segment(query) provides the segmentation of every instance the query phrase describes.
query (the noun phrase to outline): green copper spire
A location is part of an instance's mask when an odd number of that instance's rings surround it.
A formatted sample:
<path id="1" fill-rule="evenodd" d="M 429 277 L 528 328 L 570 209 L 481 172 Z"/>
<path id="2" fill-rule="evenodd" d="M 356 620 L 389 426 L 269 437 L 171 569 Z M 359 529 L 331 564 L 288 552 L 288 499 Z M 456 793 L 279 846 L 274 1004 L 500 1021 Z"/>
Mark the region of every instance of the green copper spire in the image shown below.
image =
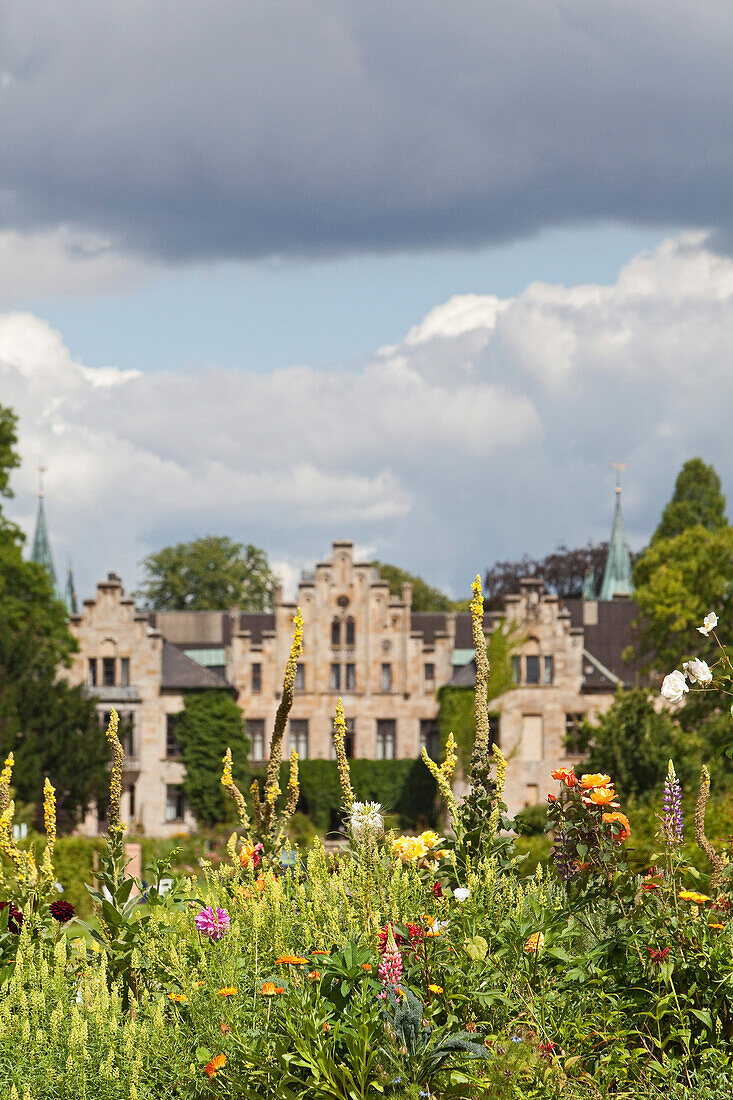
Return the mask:
<path id="1" fill-rule="evenodd" d="M 66 607 L 67 613 L 69 616 L 78 614 L 78 607 L 73 575 L 71 565 L 68 565 L 67 578 L 63 602 Z"/>
<path id="2" fill-rule="evenodd" d="M 46 522 L 44 504 L 44 495 L 42 477 L 46 467 L 39 467 L 39 478 L 38 509 L 34 536 L 31 554 L 31 561 L 41 565 L 46 569 L 50 576 L 55 594 L 58 599 L 62 598 L 58 586 L 57 580 Z"/>
<path id="3" fill-rule="evenodd" d="M 621 493 L 620 473 L 624 466 L 617 462 L 614 466 L 616 470 L 616 500 L 614 521 L 599 599 L 603 601 L 612 600 L 615 595 L 632 596 L 634 592 L 631 573 L 631 561 L 620 504 Z"/>

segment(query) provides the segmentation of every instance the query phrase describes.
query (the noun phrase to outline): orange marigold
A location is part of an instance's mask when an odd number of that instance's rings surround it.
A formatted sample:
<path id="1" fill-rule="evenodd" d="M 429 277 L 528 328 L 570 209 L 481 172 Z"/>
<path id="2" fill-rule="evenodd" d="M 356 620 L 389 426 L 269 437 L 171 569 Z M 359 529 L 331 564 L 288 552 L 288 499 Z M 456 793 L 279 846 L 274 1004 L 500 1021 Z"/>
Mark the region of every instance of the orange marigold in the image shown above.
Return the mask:
<path id="1" fill-rule="evenodd" d="M 720 930 L 724 928 L 723 924 L 718 922 L 708 923 L 708 928 L 714 930 Z"/>
<path id="2" fill-rule="evenodd" d="M 573 787 L 577 784 L 578 780 L 572 768 L 569 769 L 562 768 L 551 771 L 551 777 L 555 780 L 559 780 L 569 787 Z"/>
<path id="3" fill-rule="evenodd" d="M 373 969 L 372 964 L 368 963 L 364 963 L 360 965 L 362 969 L 367 972 L 372 972 Z"/>
<path id="4" fill-rule="evenodd" d="M 169 993 L 168 996 L 169 999 L 174 1002 L 179 1003 L 185 1002 L 187 999 L 185 995 L 181 993 Z"/>
<path id="5" fill-rule="evenodd" d="M 307 976 L 309 980 L 316 981 L 320 979 L 320 971 L 315 970 L 310 972 L 309 972 Z"/>
<path id="6" fill-rule="evenodd" d="M 216 1074 L 226 1063 L 226 1057 L 224 1054 L 220 1054 L 211 1059 L 204 1068 L 204 1072 L 212 1079 Z"/>
<path id="7" fill-rule="evenodd" d="M 627 817 L 623 813 L 617 812 L 603 813 L 602 821 L 608 824 L 616 824 L 620 826 L 620 831 L 616 839 L 620 843 L 626 840 L 631 834 L 630 824 Z"/>
<path id="8" fill-rule="evenodd" d="M 685 890 L 681 890 L 678 895 L 678 899 L 692 902 L 699 905 L 711 900 L 709 896 L 693 891 Z"/>
<path id="9" fill-rule="evenodd" d="M 275 960 L 275 964 L 298 965 L 307 964 L 307 959 L 300 956 L 292 955 L 284 955 Z"/>
<path id="10" fill-rule="evenodd" d="M 237 987 L 223 987 L 217 991 L 217 995 L 224 997 L 231 997 L 237 995 L 238 991 Z"/>
<path id="11" fill-rule="evenodd" d="M 599 787 L 605 787 L 609 785 L 611 781 L 610 776 L 606 774 L 594 773 L 581 775 L 580 784 L 581 788 L 588 789 Z"/>
<path id="12" fill-rule="evenodd" d="M 272 981 L 264 982 L 261 988 L 260 993 L 265 996 L 274 996 L 280 994 L 285 991 L 283 987 L 276 987 Z"/>
<path id="13" fill-rule="evenodd" d="M 524 945 L 523 949 L 526 953 L 537 954 L 544 946 L 544 936 L 542 932 L 537 932 L 529 936 Z"/>

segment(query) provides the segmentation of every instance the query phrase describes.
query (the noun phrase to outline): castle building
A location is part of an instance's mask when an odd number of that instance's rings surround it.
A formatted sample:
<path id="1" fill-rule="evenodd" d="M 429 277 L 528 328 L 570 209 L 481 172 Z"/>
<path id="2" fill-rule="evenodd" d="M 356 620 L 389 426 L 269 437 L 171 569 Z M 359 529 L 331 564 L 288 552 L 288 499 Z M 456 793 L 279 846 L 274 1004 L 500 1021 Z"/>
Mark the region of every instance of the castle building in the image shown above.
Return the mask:
<path id="1" fill-rule="evenodd" d="M 218 611 L 139 612 L 113 572 L 68 620 L 79 647 L 65 676 L 95 698 L 102 723 L 113 707 L 121 714 L 126 744 L 122 813 L 132 827 L 154 836 L 170 836 L 196 826 L 183 793 L 184 771 L 176 738 L 176 718 L 188 693 L 215 690 L 231 691 L 244 715 L 255 762 L 266 760 L 292 637 L 294 613 L 299 605 L 304 618 L 304 647 L 297 671 L 285 755 L 294 747 L 301 758 L 331 758 L 336 699 L 343 698 L 349 756 L 375 759 L 416 758 L 425 745 L 433 756 L 439 749 L 439 689 L 445 685 L 470 689 L 476 684 L 470 613 L 424 613 L 412 611 L 409 583 L 395 597 L 372 563 L 356 559 L 351 541 L 335 541 L 327 558 L 302 575 L 294 603 L 276 591 L 273 613 L 245 613 L 236 608 Z M 630 685 L 631 674 L 622 661 L 636 607 L 628 592 L 609 599 L 580 598 L 563 601 L 545 590 L 542 580 L 526 578 L 517 593 L 507 596 L 502 610 L 484 615 L 484 633 L 507 628 L 517 641 L 511 657 L 514 688 L 492 702 L 492 736 L 508 757 L 507 802 L 512 813 L 543 800 L 553 786 L 550 770 L 579 761 L 578 723 L 609 708 L 618 687 Z M 615 553 L 628 552 L 618 501 L 613 533 L 619 528 Z M 84 831 L 96 831 L 96 814 L 88 815 Z"/>

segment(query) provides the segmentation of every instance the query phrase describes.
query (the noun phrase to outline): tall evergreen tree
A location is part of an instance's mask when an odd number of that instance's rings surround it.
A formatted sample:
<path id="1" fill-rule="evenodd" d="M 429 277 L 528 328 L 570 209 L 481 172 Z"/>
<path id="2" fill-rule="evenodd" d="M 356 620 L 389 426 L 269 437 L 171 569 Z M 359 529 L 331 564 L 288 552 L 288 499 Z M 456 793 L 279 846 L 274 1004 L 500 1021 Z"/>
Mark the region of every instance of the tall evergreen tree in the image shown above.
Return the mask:
<path id="1" fill-rule="evenodd" d="M 651 541 L 674 538 L 690 527 L 700 525 L 710 531 L 720 530 L 728 524 L 725 515 L 725 498 L 721 491 L 721 481 L 713 466 L 707 464 L 700 458 L 693 458 L 684 463 L 677 478 L 673 495 L 664 509 L 660 523 Z"/>

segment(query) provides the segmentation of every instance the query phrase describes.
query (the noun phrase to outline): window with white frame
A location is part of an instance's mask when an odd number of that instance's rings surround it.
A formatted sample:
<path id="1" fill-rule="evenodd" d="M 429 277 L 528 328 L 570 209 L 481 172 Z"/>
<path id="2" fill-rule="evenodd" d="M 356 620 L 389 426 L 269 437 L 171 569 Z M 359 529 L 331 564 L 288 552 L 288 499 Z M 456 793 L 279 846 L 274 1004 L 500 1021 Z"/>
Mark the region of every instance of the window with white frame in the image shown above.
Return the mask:
<path id="1" fill-rule="evenodd" d="M 308 755 L 308 719 L 291 719 L 289 724 L 290 738 L 290 753 L 294 748 L 300 759 L 307 759 Z"/>
<path id="2" fill-rule="evenodd" d="M 376 754 L 378 759 L 394 759 L 396 755 L 396 720 L 392 719 L 381 719 L 377 721 L 377 737 Z"/>
<path id="3" fill-rule="evenodd" d="M 246 731 L 251 743 L 251 758 L 252 762 L 262 762 L 265 758 L 265 720 L 261 718 L 253 718 L 246 721 Z"/>

